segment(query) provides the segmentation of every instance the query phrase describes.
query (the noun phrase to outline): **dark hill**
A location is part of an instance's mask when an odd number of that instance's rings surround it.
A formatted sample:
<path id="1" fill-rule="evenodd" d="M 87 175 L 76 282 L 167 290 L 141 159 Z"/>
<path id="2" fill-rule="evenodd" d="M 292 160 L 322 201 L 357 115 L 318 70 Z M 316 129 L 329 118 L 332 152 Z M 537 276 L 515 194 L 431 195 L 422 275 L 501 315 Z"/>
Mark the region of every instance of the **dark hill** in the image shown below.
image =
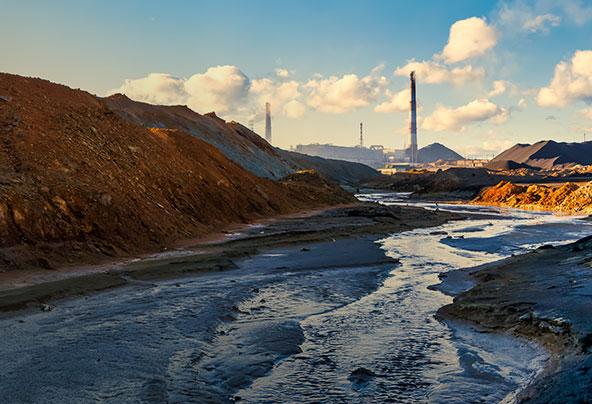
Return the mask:
<path id="1" fill-rule="evenodd" d="M 418 163 L 428 163 L 435 162 L 439 160 L 460 160 L 464 159 L 463 157 L 451 149 L 439 143 L 433 143 L 418 150 Z"/>
<path id="2" fill-rule="evenodd" d="M 492 159 L 485 167 L 492 170 L 499 170 L 504 171 L 509 170 L 526 169 L 530 169 L 536 168 L 527 164 L 523 163 L 518 163 L 512 160 L 499 160 L 493 161 Z"/>
<path id="3" fill-rule="evenodd" d="M 533 144 L 517 144 L 495 157 L 490 163 L 496 163 L 500 161 L 504 161 L 511 160 L 517 163 L 522 163 L 527 165 L 544 169 L 552 169 L 563 168 L 578 165 L 592 165 L 592 142 L 574 143 L 557 142 L 550 140 L 537 142 Z"/>

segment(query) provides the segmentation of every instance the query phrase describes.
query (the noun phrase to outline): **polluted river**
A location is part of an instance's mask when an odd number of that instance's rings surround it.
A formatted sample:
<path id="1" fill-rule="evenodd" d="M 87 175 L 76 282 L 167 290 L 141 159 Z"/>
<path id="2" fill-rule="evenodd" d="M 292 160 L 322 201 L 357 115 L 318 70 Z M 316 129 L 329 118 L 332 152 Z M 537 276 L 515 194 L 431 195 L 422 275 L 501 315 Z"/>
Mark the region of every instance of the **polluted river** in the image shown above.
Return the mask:
<path id="1" fill-rule="evenodd" d="M 470 219 L 431 228 L 419 229 L 380 238 L 370 237 L 270 250 L 238 262 L 236 270 L 213 272 L 187 278 L 154 282 L 134 282 L 131 286 L 53 303 L 51 312 L 31 311 L 17 313 L 0 320 L 0 342 L 2 349 L 0 403 L 230 403 L 512 403 L 514 395 L 541 370 L 548 355 L 534 344 L 506 336 L 480 332 L 469 326 L 443 323 L 434 318 L 437 310 L 453 299 L 435 288 L 445 272 L 490 263 L 547 244 L 563 244 L 592 234 L 592 224 L 577 217 L 477 206 L 420 203 L 428 209 L 445 209 L 468 214 Z M 363 194 L 360 199 L 390 204 L 409 203 L 396 194 Z M 306 261 L 333 250 L 336 260 L 309 266 Z M 367 258 L 362 266 L 355 258 L 362 255 Z M 471 285 L 455 285 L 460 290 Z M 383 260 L 385 253 L 393 262 Z"/>

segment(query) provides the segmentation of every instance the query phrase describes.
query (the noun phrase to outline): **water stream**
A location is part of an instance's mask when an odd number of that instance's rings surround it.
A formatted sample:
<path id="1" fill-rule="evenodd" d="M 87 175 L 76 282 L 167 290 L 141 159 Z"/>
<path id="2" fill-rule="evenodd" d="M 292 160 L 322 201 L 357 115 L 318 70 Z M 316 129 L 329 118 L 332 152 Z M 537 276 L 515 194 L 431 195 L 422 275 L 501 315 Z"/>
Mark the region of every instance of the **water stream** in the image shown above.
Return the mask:
<path id="1" fill-rule="evenodd" d="M 442 205 L 438 208 L 469 212 L 473 219 L 397 234 L 377 241 L 370 238 L 312 245 L 308 256 L 296 248 L 276 249 L 240 262 L 238 269 L 227 272 L 211 273 L 180 280 L 135 284 L 126 288 L 56 303 L 54 311 L 26 313 L 0 321 L 0 345 L 2 352 L 0 367 L 0 403 L 116 403 L 135 402 L 158 403 L 220 403 L 238 401 L 248 403 L 423 403 L 495 403 L 511 400 L 511 395 L 540 369 L 546 354 L 533 345 L 509 337 L 477 332 L 469 328 L 441 323 L 433 317 L 437 309 L 453 299 L 428 287 L 439 282 L 438 273 L 490 262 L 548 243 L 564 243 L 592 234 L 592 224 L 574 217 L 461 205 Z M 338 254 L 341 262 L 347 262 L 350 254 L 380 254 L 375 243 L 400 264 L 353 265 L 324 265 L 324 269 L 312 268 L 305 261 L 315 256 Z M 397 195 L 369 194 L 362 198 L 386 203 L 405 203 Z"/>

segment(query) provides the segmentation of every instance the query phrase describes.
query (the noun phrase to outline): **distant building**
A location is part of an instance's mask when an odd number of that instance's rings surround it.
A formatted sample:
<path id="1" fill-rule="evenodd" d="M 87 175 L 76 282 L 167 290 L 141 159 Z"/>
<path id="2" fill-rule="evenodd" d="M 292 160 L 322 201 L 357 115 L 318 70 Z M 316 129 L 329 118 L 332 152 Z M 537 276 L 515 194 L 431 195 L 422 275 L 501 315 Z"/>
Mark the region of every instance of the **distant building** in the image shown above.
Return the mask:
<path id="1" fill-rule="evenodd" d="M 360 163 L 367 165 L 374 168 L 380 168 L 384 166 L 383 151 L 383 146 L 378 145 L 374 145 L 369 148 L 359 147 L 352 147 L 336 146 L 328 144 L 311 144 L 307 145 L 297 145 L 295 149 L 296 152 L 312 156 L 316 156 L 331 159 L 341 160 Z"/>

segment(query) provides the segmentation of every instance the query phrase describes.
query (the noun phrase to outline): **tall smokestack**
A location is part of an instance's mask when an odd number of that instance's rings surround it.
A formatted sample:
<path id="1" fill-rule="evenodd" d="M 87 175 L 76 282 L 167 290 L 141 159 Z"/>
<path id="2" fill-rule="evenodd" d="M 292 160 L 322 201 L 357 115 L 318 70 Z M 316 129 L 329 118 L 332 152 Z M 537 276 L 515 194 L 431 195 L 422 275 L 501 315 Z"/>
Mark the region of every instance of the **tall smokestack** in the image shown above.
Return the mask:
<path id="1" fill-rule="evenodd" d="M 360 123 L 360 148 L 363 148 L 363 123 Z"/>
<path id="2" fill-rule="evenodd" d="M 416 92 L 415 73 L 413 70 L 410 74 L 410 87 L 411 91 L 410 110 L 410 122 L 409 145 L 409 151 L 410 159 L 411 163 L 417 163 L 417 135 L 416 112 Z"/>
<path id="3" fill-rule="evenodd" d="M 271 118 L 270 103 L 266 102 L 265 106 L 266 110 L 265 125 L 265 137 L 268 143 L 272 144 L 271 123 Z"/>

